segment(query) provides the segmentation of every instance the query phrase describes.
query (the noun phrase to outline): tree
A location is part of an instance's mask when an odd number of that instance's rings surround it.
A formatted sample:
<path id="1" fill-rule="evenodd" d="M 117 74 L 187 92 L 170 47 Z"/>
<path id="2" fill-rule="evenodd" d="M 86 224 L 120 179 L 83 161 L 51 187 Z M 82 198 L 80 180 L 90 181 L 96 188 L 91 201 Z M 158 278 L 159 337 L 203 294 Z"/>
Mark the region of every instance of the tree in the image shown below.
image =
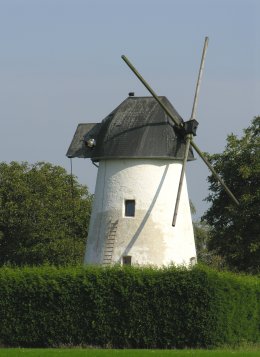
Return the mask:
<path id="1" fill-rule="evenodd" d="M 40 162 L 33 165 L 26 163 L 11 162 L 10 164 L 0 163 L 0 266 L 7 263 L 18 265 L 39 265 L 45 263 L 60 265 L 82 262 L 91 208 L 92 197 L 85 186 L 80 185 L 75 178 L 70 176 L 62 167 Z"/>
<path id="2" fill-rule="evenodd" d="M 211 202 L 211 206 L 202 218 L 205 221 L 212 227 L 208 247 L 212 251 L 224 258 L 227 265 L 232 269 L 254 273 L 259 272 L 260 262 L 260 184 L 260 117 L 255 117 L 250 126 L 244 130 L 244 135 L 239 139 L 236 135 L 232 134 L 227 137 L 227 144 L 223 153 L 213 155 L 209 155 L 209 159 L 234 194 L 240 202 L 239 206 L 234 205 L 225 192 L 212 175 L 208 177 L 209 186 L 211 193 L 207 198 L 207 202 Z"/>
<path id="3" fill-rule="evenodd" d="M 202 263 L 218 269 L 220 269 L 224 267 L 224 263 L 222 258 L 218 255 L 214 254 L 216 253 L 208 250 L 208 242 L 210 241 L 211 227 L 209 227 L 207 223 L 204 221 L 193 220 L 193 226 L 195 242 L 196 247 L 197 259 L 199 263 Z M 193 203 L 190 200 L 190 204 L 191 214 L 194 215 L 196 214 L 196 209 Z"/>

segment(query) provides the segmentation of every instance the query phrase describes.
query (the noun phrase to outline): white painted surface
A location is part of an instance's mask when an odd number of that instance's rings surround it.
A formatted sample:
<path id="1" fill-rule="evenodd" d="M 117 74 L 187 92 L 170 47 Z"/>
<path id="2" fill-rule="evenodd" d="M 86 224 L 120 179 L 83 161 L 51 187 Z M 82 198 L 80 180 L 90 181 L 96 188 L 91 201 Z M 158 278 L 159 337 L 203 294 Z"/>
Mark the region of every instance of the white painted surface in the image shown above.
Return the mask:
<path id="1" fill-rule="evenodd" d="M 110 263 L 121 263 L 123 256 L 128 255 L 132 256 L 132 264 L 139 265 L 153 265 L 160 266 L 172 264 L 181 265 L 189 265 L 192 258 L 196 257 L 194 238 L 186 181 L 184 178 L 176 226 L 172 228 L 172 220 L 182 163 L 170 160 L 154 159 L 119 159 L 117 160 L 105 160 L 100 162 L 98 172 L 93 206 L 90 224 L 85 260 L 85 264 L 102 264 L 111 226 L 114 222 L 117 227 L 115 235 L 112 259 Z M 124 203 L 125 199 L 134 199 L 136 203 L 135 217 L 124 217 Z"/>

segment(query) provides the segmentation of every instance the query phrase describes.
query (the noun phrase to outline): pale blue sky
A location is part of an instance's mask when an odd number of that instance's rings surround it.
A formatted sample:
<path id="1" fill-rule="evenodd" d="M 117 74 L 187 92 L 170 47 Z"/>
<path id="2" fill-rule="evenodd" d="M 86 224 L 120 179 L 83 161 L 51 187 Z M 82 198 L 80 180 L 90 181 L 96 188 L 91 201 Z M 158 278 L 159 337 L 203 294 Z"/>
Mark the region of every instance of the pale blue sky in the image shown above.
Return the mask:
<path id="1" fill-rule="evenodd" d="M 200 123 L 196 142 L 203 151 L 220 152 L 224 149 L 227 134 L 233 132 L 240 135 L 243 128 L 248 126 L 252 118 L 260 113 L 259 103 L 260 93 L 260 1 L 256 0 L 120 0 L 0 0 L 0 112 L 1 120 L 0 143 L 1 161 L 49 161 L 69 169 L 69 160 L 64 156 L 79 122 L 98 122 L 125 99 L 129 91 L 133 91 L 138 95 L 149 95 L 120 58 L 125 53 L 158 94 L 167 96 L 185 120 L 189 119 L 203 42 L 206 35 L 210 38 L 198 109 L 197 119 Z M 207 169 L 199 159 L 188 166 L 188 186 L 191 198 L 197 208 L 199 216 L 207 207 L 202 201 L 207 194 Z M 88 160 L 74 159 L 74 172 L 82 183 L 87 184 L 93 193 L 96 174 L 96 169 Z"/>

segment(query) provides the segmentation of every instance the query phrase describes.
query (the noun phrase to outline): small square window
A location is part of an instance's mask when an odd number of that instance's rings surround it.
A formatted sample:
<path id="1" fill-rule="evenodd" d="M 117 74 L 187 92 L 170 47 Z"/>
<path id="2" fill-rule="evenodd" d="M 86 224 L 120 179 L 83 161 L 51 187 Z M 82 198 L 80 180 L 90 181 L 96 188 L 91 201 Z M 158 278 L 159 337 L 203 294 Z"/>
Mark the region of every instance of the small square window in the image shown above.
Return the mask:
<path id="1" fill-rule="evenodd" d="M 125 200 L 125 216 L 128 217 L 134 217 L 135 215 L 135 200 Z"/>
<path id="2" fill-rule="evenodd" d="M 131 258 L 133 257 L 129 256 L 123 256 L 122 261 L 123 265 L 131 265 Z"/>

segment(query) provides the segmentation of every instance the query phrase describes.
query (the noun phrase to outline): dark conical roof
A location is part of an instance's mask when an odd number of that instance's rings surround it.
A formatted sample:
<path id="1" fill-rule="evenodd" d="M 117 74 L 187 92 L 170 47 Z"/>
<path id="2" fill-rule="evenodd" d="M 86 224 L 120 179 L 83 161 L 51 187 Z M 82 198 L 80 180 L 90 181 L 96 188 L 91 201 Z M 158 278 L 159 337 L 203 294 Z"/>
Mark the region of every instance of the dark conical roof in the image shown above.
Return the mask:
<path id="1" fill-rule="evenodd" d="M 185 142 L 183 137 L 176 128 L 176 126 L 153 97 L 128 97 L 111 113 L 100 123 L 86 124 L 79 124 L 71 144 L 67 153 L 67 157 L 79 157 L 90 158 L 94 161 L 105 159 L 134 158 L 166 158 L 179 160 L 183 158 L 185 146 Z M 183 122 L 183 120 L 165 96 L 160 98 L 170 111 L 171 111 L 177 122 Z M 86 147 L 86 141 L 90 139 L 95 139 L 96 145 L 92 148 Z M 191 148 L 187 159 L 192 160 L 194 157 Z"/>

